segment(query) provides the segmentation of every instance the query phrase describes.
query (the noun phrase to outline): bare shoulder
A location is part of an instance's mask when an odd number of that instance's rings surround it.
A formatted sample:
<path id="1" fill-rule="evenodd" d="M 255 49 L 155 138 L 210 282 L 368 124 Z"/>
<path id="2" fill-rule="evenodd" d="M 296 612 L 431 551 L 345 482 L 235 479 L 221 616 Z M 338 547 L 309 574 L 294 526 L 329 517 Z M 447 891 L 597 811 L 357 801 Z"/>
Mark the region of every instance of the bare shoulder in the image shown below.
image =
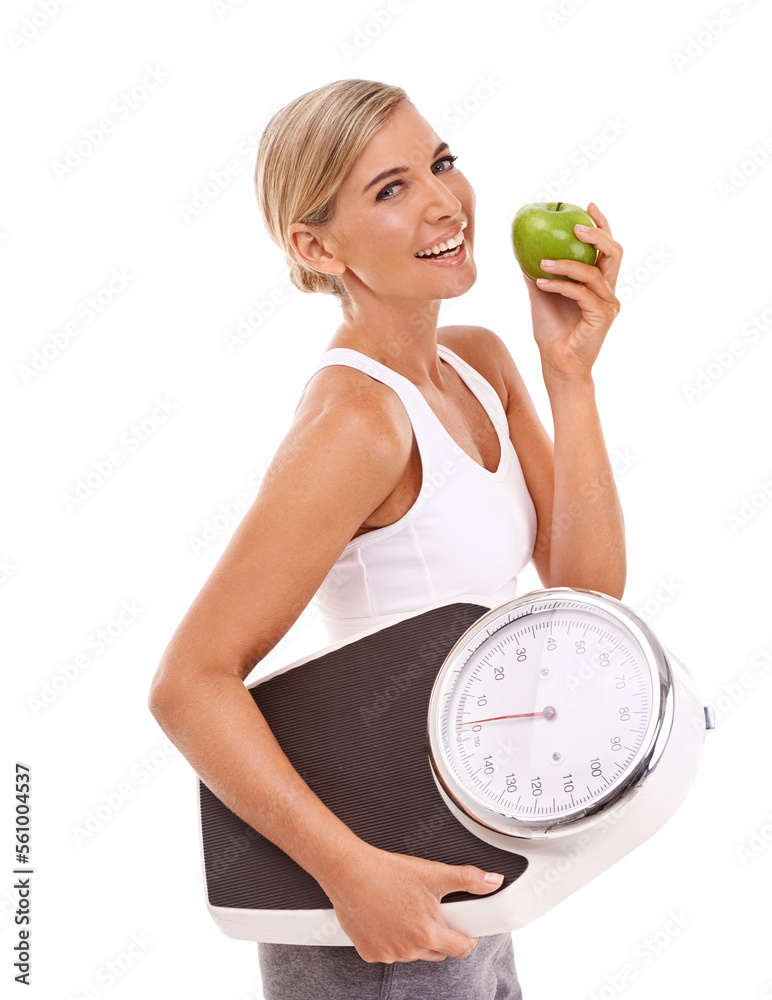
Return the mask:
<path id="1" fill-rule="evenodd" d="M 238 525 L 225 550 L 172 640 L 180 672 L 196 669 L 217 670 L 242 677 L 277 644 L 307 606 L 360 526 L 390 495 L 402 477 L 410 448 L 401 441 L 399 421 L 389 419 L 390 402 L 357 371 L 350 374 L 337 366 L 335 372 L 321 371 L 310 380 L 288 429 L 267 468 L 254 501 Z"/>
<path id="2" fill-rule="evenodd" d="M 313 422 L 331 429 L 334 425 L 344 431 L 347 423 L 357 427 L 381 448 L 381 458 L 391 457 L 398 464 L 409 456 L 412 439 L 412 428 L 407 414 L 396 392 L 388 386 L 358 369 L 343 365 L 330 365 L 316 372 L 304 388 L 295 410 L 293 426 L 297 431 Z"/>
<path id="3" fill-rule="evenodd" d="M 505 413 L 512 397 L 520 394 L 524 389 L 523 383 L 509 349 L 501 338 L 492 330 L 479 326 L 456 325 L 438 328 L 438 342 L 446 346 L 479 372 L 494 388 L 500 396 Z"/>

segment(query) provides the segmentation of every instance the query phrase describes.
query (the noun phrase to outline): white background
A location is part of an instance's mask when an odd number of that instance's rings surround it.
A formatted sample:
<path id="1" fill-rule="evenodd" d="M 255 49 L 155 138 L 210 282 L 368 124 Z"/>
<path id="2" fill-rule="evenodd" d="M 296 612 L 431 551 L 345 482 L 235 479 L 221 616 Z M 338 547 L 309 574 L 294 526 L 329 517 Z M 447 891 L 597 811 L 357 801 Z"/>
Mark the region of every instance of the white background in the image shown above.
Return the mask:
<path id="1" fill-rule="evenodd" d="M 477 285 L 444 307 L 441 321 L 483 324 L 505 338 L 547 426 L 551 425 L 524 285 L 508 244 L 510 219 L 523 202 L 551 197 L 601 208 L 626 252 L 617 291 L 623 304 L 595 368 L 598 402 L 626 519 L 629 574 L 624 598 L 689 667 L 718 716 L 695 787 L 675 817 L 654 838 L 590 885 L 514 936 L 525 1000 L 772 997 L 768 907 L 772 830 L 767 727 L 772 690 L 769 567 L 772 497 L 768 386 L 772 349 L 769 234 L 772 122 L 768 112 L 770 9 L 764 3 L 571 0 L 517 4 L 416 0 L 321 3 L 55 1 L 5 3 L 2 14 L 3 139 L 0 262 L 4 273 L 2 369 L 4 508 L 0 546 L 7 748 L 0 863 L 1 983 L 13 985 L 13 760 L 32 768 L 33 998 L 160 997 L 256 999 L 261 996 L 256 947 L 221 935 L 206 910 L 199 863 L 195 776 L 146 710 L 147 690 L 165 645 L 218 558 L 287 428 L 302 387 L 332 335 L 339 314 L 333 297 L 303 295 L 286 283 L 283 258 L 262 229 L 253 192 L 254 144 L 273 111 L 306 90 L 346 76 L 399 83 L 451 147 L 477 192 Z M 278 665 L 326 644 L 322 623 L 310 607 L 264 662 Z M 252 311 L 251 335 L 231 351 L 223 339 Z M 86 477 L 94 488 L 75 503 L 66 499 Z M 89 319 L 87 299 L 101 292 L 101 311 Z M 521 589 L 539 585 L 531 567 Z"/>

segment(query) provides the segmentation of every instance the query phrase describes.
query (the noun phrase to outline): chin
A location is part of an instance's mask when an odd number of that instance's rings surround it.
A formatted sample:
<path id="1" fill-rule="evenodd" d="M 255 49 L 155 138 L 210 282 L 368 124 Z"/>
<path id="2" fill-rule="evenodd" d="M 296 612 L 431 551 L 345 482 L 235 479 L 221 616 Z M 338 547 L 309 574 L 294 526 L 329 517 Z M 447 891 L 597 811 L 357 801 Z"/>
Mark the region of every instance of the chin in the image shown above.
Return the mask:
<path id="1" fill-rule="evenodd" d="M 469 257 L 462 271 L 456 274 L 447 275 L 442 281 L 437 281 L 438 291 L 437 298 L 446 299 L 454 298 L 464 294 L 474 285 L 477 279 L 477 270 L 474 261 Z"/>

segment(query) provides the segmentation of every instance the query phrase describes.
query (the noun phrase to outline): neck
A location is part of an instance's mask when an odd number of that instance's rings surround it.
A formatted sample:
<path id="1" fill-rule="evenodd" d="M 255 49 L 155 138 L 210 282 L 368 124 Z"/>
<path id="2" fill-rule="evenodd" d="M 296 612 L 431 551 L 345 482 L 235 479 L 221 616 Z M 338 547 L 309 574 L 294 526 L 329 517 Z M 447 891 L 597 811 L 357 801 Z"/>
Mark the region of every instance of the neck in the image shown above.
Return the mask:
<path id="1" fill-rule="evenodd" d="M 417 386 L 429 384 L 440 385 L 440 360 L 437 353 L 437 323 L 441 300 L 392 299 L 388 302 L 378 301 L 363 302 L 350 299 L 344 302 L 344 317 L 327 348 L 345 347 L 359 351 L 402 375 Z"/>

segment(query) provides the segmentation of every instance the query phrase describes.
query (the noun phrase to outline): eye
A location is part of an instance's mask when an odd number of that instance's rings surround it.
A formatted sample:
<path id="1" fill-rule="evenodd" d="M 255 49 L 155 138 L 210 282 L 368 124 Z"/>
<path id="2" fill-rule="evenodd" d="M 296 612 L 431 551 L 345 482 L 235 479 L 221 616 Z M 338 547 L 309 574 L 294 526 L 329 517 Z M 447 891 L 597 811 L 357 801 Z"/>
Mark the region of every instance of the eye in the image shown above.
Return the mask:
<path id="1" fill-rule="evenodd" d="M 453 164 L 458 156 L 448 154 L 435 162 L 432 167 L 434 173 L 446 172 L 451 169 Z M 404 182 L 400 181 L 394 181 L 382 189 L 376 197 L 376 201 L 390 200 L 394 196 L 395 190 L 402 186 Z"/>
<path id="2" fill-rule="evenodd" d="M 448 154 L 436 162 L 432 167 L 437 167 L 441 164 L 445 165 L 437 172 L 445 172 L 448 170 L 452 169 L 452 164 L 457 160 L 457 156 Z"/>
<path id="3" fill-rule="evenodd" d="M 387 199 L 394 196 L 390 193 L 393 189 L 398 188 L 402 182 L 396 181 L 383 188 L 376 197 L 376 201 L 389 200 Z"/>

